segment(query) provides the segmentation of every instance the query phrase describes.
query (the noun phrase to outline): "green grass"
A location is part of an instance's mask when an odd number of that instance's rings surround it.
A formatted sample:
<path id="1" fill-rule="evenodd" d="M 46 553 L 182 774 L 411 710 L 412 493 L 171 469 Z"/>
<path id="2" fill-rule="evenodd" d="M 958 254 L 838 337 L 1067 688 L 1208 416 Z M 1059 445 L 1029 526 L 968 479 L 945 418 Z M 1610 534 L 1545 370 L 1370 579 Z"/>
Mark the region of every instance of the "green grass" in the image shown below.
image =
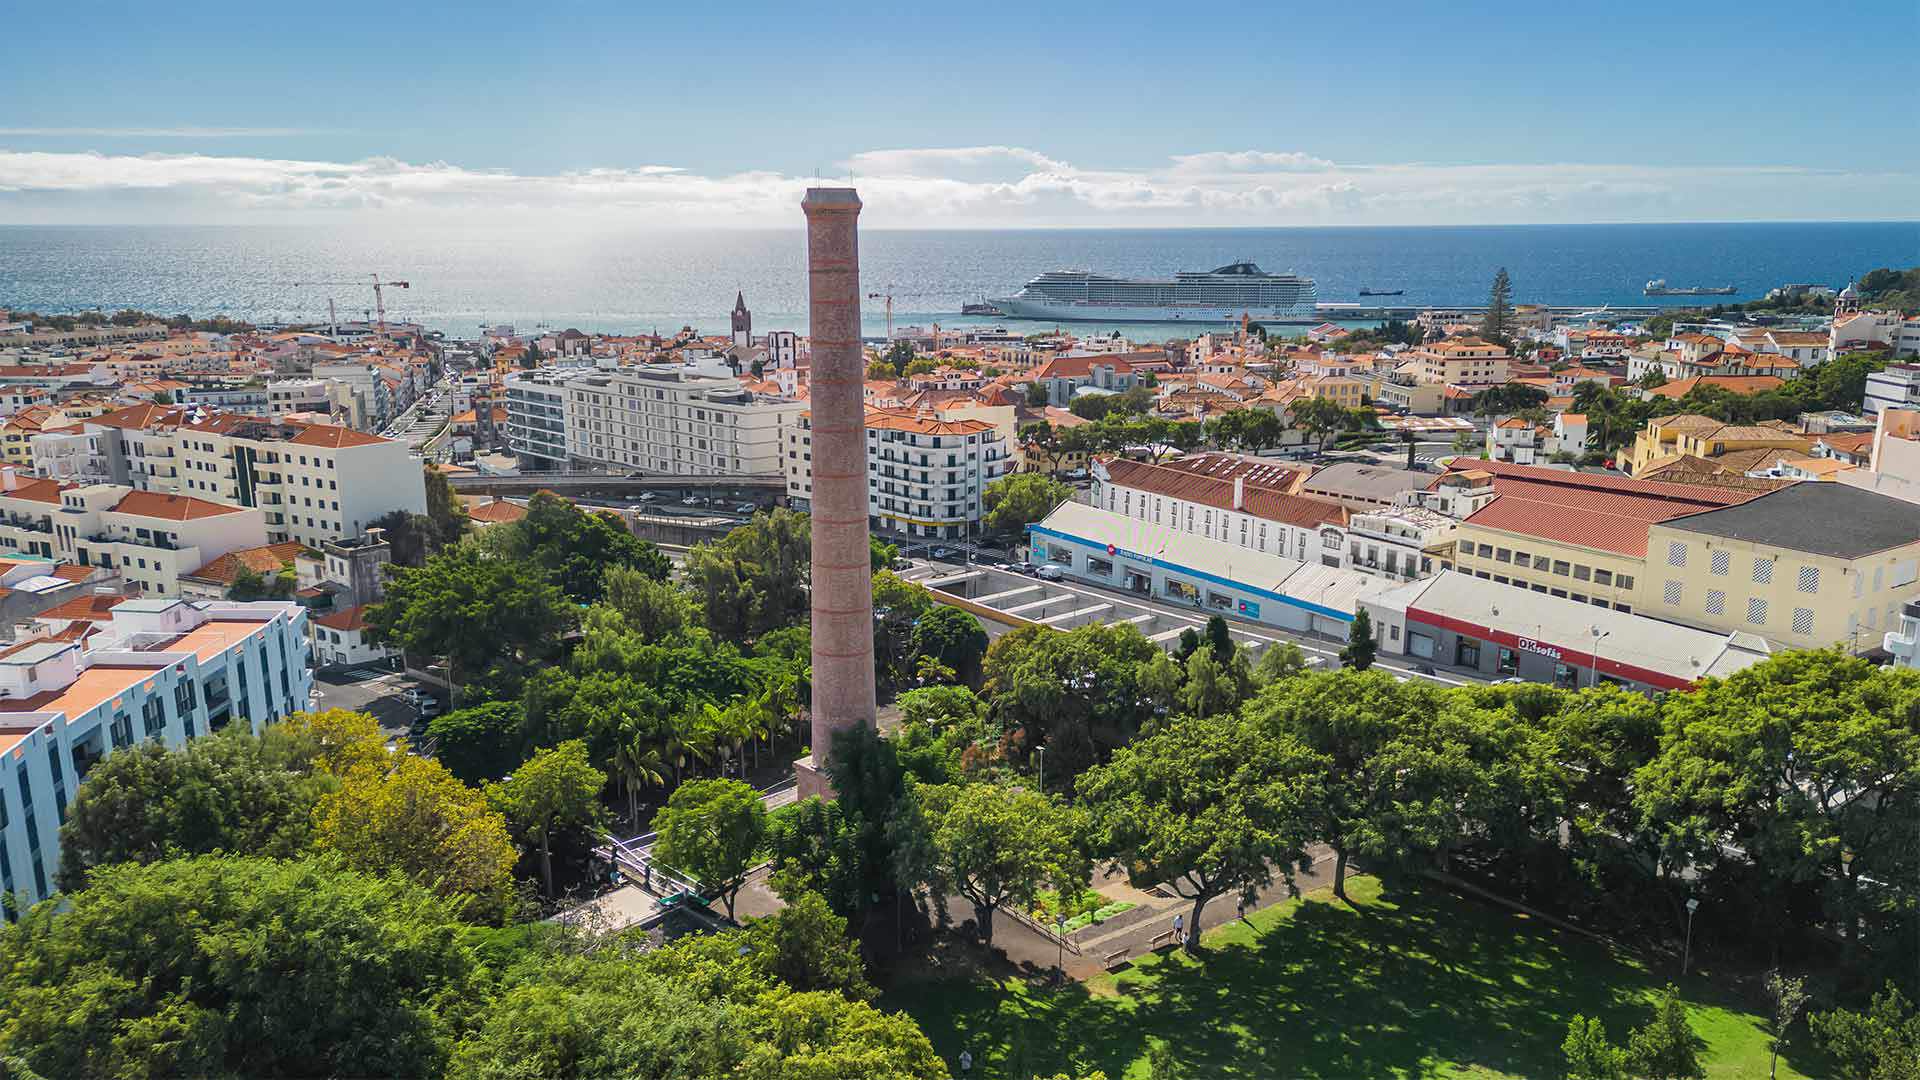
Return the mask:
<path id="1" fill-rule="evenodd" d="M 1140 959 L 1131 969 L 1056 990 L 1032 986 L 1009 970 L 986 973 L 968 947 L 946 942 L 886 990 L 882 1005 L 910 1013 L 950 1063 L 964 1048 L 974 1055 L 973 1077 L 1005 1078 L 1103 1070 L 1111 1080 L 1146 1077 L 1148 1039 L 1167 1039 L 1186 1076 L 1286 1078 L 1461 1077 L 1554 1077 L 1562 1074 L 1561 1042 L 1573 1013 L 1600 1014 L 1616 1042 L 1652 1016 L 1651 993 L 1671 977 L 1601 944 L 1438 889 L 1387 890 L 1373 878 L 1353 878 L 1347 887 L 1355 905 L 1342 904 L 1324 890 L 1207 933 L 1202 959 L 1167 951 Z M 1769 1053 L 1761 1016 L 1702 978 L 1683 985 L 1708 1078 L 1765 1077 Z M 1782 1056 L 1779 1076 L 1793 1078 L 1819 1066 L 1791 1049 Z"/>

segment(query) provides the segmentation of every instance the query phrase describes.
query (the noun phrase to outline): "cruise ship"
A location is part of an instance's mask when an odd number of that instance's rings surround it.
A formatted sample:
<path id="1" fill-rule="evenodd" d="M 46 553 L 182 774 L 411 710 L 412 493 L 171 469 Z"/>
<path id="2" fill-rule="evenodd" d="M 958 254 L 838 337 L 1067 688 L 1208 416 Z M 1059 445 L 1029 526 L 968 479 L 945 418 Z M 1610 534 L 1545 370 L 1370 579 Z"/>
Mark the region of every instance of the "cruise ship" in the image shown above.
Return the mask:
<path id="1" fill-rule="evenodd" d="M 1014 296 L 989 301 L 1008 317 L 1068 321 L 1238 323 L 1243 316 L 1257 322 L 1316 322 L 1316 286 L 1313 279 L 1293 274 L 1271 274 L 1244 260 L 1204 272 L 1180 272 L 1171 279 L 1123 279 L 1080 270 L 1048 272 L 1031 280 Z"/>

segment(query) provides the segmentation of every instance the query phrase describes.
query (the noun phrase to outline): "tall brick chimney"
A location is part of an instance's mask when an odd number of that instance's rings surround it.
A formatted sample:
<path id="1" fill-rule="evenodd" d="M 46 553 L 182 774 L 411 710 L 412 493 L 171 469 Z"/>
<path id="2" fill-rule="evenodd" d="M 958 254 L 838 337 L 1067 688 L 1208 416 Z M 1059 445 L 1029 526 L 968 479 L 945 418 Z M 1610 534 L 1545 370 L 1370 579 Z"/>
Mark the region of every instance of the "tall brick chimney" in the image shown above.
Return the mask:
<path id="1" fill-rule="evenodd" d="M 862 205 L 852 188 L 811 188 L 801 204 L 806 216 L 810 296 L 812 480 L 811 547 L 812 686 L 811 757 L 796 763 L 800 797 L 834 795 L 824 771 L 835 732 L 859 726 L 874 727 L 876 707 L 863 389 L 865 365 L 860 339 L 861 305 L 858 270 L 857 217 Z"/>

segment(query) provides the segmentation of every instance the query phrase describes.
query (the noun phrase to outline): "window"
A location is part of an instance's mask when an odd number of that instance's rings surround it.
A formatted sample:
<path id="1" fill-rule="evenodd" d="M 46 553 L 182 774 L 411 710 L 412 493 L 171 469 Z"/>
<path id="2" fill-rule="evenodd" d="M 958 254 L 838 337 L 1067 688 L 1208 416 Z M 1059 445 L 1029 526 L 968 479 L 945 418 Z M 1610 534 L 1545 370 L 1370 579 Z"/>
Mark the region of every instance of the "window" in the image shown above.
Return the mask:
<path id="1" fill-rule="evenodd" d="M 1726 595 L 1723 590 L 1708 590 L 1706 604 L 1706 613 L 1710 615 L 1724 615 Z"/>
<path id="2" fill-rule="evenodd" d="M 1664 583 L 1663 602 L 1670 606 L 1678 606 L 1682 600 L 1682 584 L 1678 581 L 1670 580 Z"/>
<path id="3" fill-rule="evenodd" d="M 1518 666 L 1518 658 L 1516 650 L 1504 647 L 1498 649 L 1497 660 L 1497 670 L 1499 674 L 1510 676 L 1517 674 Z"/>
<path id="4" fill-rule="evenodd" d="M 1568 576 L 1570 573 L 1570 566 L 1569 562 L 1556 560 L 1553 564 L 1552 572 L 1558 576 Z"/>
<path id="5" fill-rule="evenodd" d="M 1749 598 L 1747 620 L 1750 625 L 1759 626 L 1766 624 L 1768 609 L 1768 602 L 1762 598 Z"/>
<path id="6" fill-rule="evenodd" d="M 1668 549 L 1667 564 L 1672 567 L 1685 567 L 1687 563 L 1687 545 L 1683 542 L 1669 542 Z"/>
<path id="7" fill-rule="evenodd" d="M 1596 585 L 1607 586 L 1613 584 L 1613 574 L 1610 570 L 1596 569 L 1593 575 L 1593 580 Z"/>
<path id="8" fill-rule="evenodd" d="M 1771 559 L 1761 558 L 1754 558 L 1752 566 L 1752 581 L 1757 584 L 1771 584 L 1773 564 Z"/>
<path id="9" fill-rule="evenodd" d="M 1576 565 L 1573 569 L 1573 577 L 1579 581 L 1586 581 L 1590 580 L 1591 574 L 1591 568 L 1584 565 Z"/>
<path id="10" fill-rule="evenodd" d="M 1498 548 L 1495 555 L 1496 561 L 1504 563 L 1510 562 L 1512 554 L 1509 549 L 1503 548 Z"/>
<path id="11" fill-rule="evenodd" d="M 1812 609 L 1802 608 L 1794 608 L 1791 625 L 1793 633 L 1803 635 L 1808 635 L 1812 633 L 1814 626 L 1814 614 Z"/>
<path id="12" fill-rule="evenodd" d="M 1616 583 L 1618 588 L 1622 590 L 1633 590 L 1635 582 L 1633 576 L 1623 574 L 1618 575 Z"/>
<path id="13" fill-rule="evenodd" d="M 1711 573 L 1716 576 L 1724 577 L 1729 575 L 1730 569 L 1730 553 L 1726 551 L 1713 551 L 1711 555 Z"/>
<path id="14" fill-rule="evenodd" d="M 1798 580 L 1796 587 L 1798 592 L 1807 593 L 1816 593 L 1819 587 L 1820 572 L 1818 566 L 1802 566 L 1799 571 Z"/>
<path id="15" fill-rule="evenodd" d="M 1476 640 L 1462 637 L 1456 640 L 1456 664 L 1460 666 L 1477 668 L 1479 664 L 1479 655 L 1480 643 Z"/>

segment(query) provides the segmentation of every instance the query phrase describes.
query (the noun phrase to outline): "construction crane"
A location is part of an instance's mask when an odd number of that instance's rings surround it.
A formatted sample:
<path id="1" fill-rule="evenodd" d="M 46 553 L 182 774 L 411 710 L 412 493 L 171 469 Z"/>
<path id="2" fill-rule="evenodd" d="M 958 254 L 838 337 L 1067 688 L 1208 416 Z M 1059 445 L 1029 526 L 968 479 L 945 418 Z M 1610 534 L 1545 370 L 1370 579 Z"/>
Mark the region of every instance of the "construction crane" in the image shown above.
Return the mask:
<path id="1" fill-rule="evenodd" d="M 389 288 L 410 289 L 410 282 L 402 280 L 382 281 L 377 273 L 370 273 L 371 286 L 375 297 L 378 332 L 384 337 L 386 330 L 386 322 L 384 300 L 384 289 Z M 308 281 L 291 283 L 296 287 L 321 286 L 346 286 L 367 284 L 356 280 L 345 281 Z M 330 297 L 329 302 L 330 321 L 333 317 L 333 303 Z M 336 332 L 338 327 L 330 325 L 330 333 Z"/>
<path id="2" fill-rule="evenodd" d="M 883 299 L 885 303 L 886 319 L 886 330 L 889 347 L 891 344 L 893 329 L 893 297 L 890 290 L 885 294 L 879 293 L 867 293 L 867 299 Z"/>

